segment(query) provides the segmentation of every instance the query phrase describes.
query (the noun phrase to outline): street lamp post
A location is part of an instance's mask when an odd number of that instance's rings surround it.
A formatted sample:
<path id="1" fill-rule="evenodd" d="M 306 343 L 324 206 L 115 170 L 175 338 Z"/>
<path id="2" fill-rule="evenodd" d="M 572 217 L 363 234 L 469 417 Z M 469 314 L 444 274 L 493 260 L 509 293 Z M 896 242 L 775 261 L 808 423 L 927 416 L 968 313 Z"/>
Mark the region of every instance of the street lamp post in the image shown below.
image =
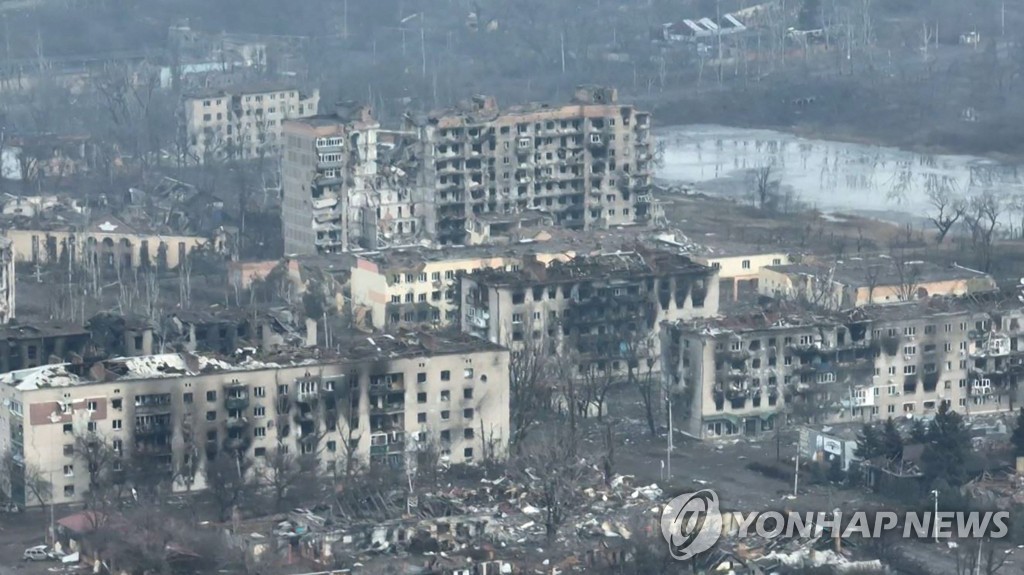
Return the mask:
<path id="1" fill-rule="evenodd" d="M 938 516 L 937 518 L 938 511 L 939 491 L 933 490 L 931 491 L 934 501 L 934 513 L 932 519 L 932 529 L 935 542 L 939 544 L 938 529 Z"/>

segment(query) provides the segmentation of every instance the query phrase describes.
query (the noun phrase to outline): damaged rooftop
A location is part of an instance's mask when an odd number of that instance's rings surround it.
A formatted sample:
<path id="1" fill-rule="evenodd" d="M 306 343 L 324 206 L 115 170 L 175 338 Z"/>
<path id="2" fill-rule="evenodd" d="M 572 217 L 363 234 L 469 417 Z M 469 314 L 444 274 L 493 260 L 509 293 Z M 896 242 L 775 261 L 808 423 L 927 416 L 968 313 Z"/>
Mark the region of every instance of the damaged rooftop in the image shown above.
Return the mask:
<path id="1" fill-rule="evenodd" d="M 1003 304 L 1012 307 L 1013 301 L 994 294 L 988 297 L 967 296 L 963 297 L 939 296 L 918 300 L 880 304 L 873 304 L 835 312 L 809 310 L 791 302 L 773 302 L 767 305 L 748 305 L 737 309 L 728 316 L 705 319 L 681 320 L 671 324 L 690 331 L 703 331 L 713 334 L 720 332 L 750 332 L 776 329 L 780 330 L 812 327 L 830 324 L 846 324 L 871 321 L 896 322 L 918 319 L 979 313 L 993 310 Z"/>
<path id="2" fill-rule="evenodd" d="M 914 283 L 981 279 L 990 279 L 989 275 L 983 272 L 957 265 L 944 266 L 924 261 L 910 261 L 902 262 L 902 272 L 898 260 L 885 255 L 866 258 L 852 258 L 832 263 L 805 263 L 768 266 L 766 269 L 785 274 L 808 275 L 819 277 L 825 276 L 831 273 L 834 280 L 850 287 L 862 287 L 900 284 L 912 279 Z M 993 281 L 991 289 L 996 289 Z"/>
<path id="3" fill-rule="evenodd" d="M 686 273 L 708 275 L 715 273 L 711 268 L 695 262 L 688 257 L 678 253 L 662 250 L 639 250 L 625 252 L 621 251 L 592 255 L 584 255 L 565 262 L 555 261 L 546 266 L 536 262 L 526 262 L 521 270 L 507 271 L 496 269 L 487 269 L 474 272 L 468 277 L 477 281 L 493 285 L 512 285 L 537 282 L 556 282 L 577 281 L 582 279 L 599 280 L 627 280 L 647 276 L 677 273 Z"/>
<path id="4" fill-rule="evenodd" d="M 386 269 L 413 269 L 429 262 L 469 260 L 502 257 L 519 257 L 542 254 L 562 254 L 572 257 L 579 255 L 594 255 L 615 251 L 633 251 L 637 245 L 654 238 L 654 231 L 637 228 L 620 228 L 607 230 L 597 230 L 581 233 L 558 229 L 538 230 L 537 238 L 506 244 L 470 246 L 443 246 L 436 249 L 419 246 L 353 253 L 360 258 L 373 262 Z M 315 261 L 332 264 L 346 261 L 346 253 L 326 256 L 300 257 L 300 261 Z M 675 247 L 669 244 L 667 248 Z"/>
<path id="5" fill-rule="evenodd" d="M 65 387 L 117 381 L 148 380 L 159 378 L 175 378 L 214 373 L 246 372 L 286 367 L 328 365 L 396 360 L 404 358 L 462 354 L 504 350 L 501 346 L 458 331 L 449 330 L 434 332 L 401 331 L 397 333 L 368 336 L 354 334 L 339 341 L 333 350 L 297 350 L 275 354 L 273 362 L 268 355 L 261 359 L 246 355 L 233 359 L 217 357 L 211 354 L 169 353 L 109 359 L 92 364 L 72 363 L 57 363 L 13 371 L 0 375 L 0 383 L 24 391 L 53 387 Z"/>

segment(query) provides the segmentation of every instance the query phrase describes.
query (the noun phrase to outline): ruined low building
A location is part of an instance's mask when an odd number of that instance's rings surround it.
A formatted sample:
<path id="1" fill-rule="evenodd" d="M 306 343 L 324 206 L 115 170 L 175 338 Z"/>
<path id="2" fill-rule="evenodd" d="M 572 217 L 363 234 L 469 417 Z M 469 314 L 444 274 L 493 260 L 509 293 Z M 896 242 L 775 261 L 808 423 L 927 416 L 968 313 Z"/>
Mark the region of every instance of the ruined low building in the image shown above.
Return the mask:
<path id="1" fill-rule="evenodd" d="M 741 288 L 745 285 L 752 286 L 748 289 L 756 291 L 759 285 L 760 270 L 768 266 L 782 266 L 793 262 L 793 256 L 784 250 L 730 243 L 716 242 L 690 254 L 694 261 L 717 269 L 721 280 L 728 289 L 732 300 L 738 300 Z"/>
<path id="2" fill-rule="evenodd" d="M 923 261 L 912 261 L 886 256 L 862 258 L 857 257 L 835 262 L 815 262 L 761 267 L 758 279 L 758 290 L 761 295 L 782 299 L 799 300 L 824 309 L 844 309 L 871 304 L 882 304 L 926 298 L 930 296 L 959 296 L 985 294 L 997 291 L 996 281 L 989 274 L 956 265 L 945 266 Z"/>
<path id="3" fill-rule="evenodd" d="M 223 253 L 227 248 L 229 231 L 223 228 L 215 229 L 208 234 L 164 225 L 155 225 L 150 221 L 119 216 L 107 211 L 80 210 L 72 206 L 60 205 L 27 217 L 17 215 L 4 218 L 0 223 L 4 236 L 11 244 L 16 261 L 44 265 L 66 264 L 73 261 L 83 266 L 111 272 L 149 266 L 160 269 L 174 269 L 185 261 L 189 254 L 198 249 L 207 249 L 215 253 Z"/>
<path id="4" fill-rule="evenodd" d="M 65 134 L 35 134 L 27 135 L 7 134 L 0 150 L 0 180 L 12 180 L 28 183 L 43 179 L 58 179 L 74 177 L 95 170 L 101 163 L 100 158 L 103 152 L 100 145 L 88 135 Z"/>
<path id="5" fill-rule="evenodd" d="M 154 353 L 156 343 L 156 335 L 159 331 L 158 323 L 146 317 L 133 314 L 124 315 L 108 312 L 102 312 L 89 319 L 85 324 L 91 335 L 91 342 L 95 352 L 103 357 L 122 357 L 127 356 L 150 355 Z"/>
<path id="6" fill-rule="evenodd" d="M 517 270 L 483 270 L 464 276 L 461 281 L 462 314 L 461 324 L 464 331 L 486 340 L 515 348 L 527 342 L 544 342 L 559 352 L 579 359 L 578 368 L 622 373 L 630 363 L 650 358 L 654 368 L 659 361 L 657 327 L 660 322 L 713 317 L 718 313 L 719 285 L 716 271 L 671 251 L 639 249 L 635 251 L 581 256 L 565 261 L 543 262 L 529 259 Z"/>
<path id="7" fill-rule="evenodd" d="M 471 216 L 466 225 L 467 245 L 498 244 L 510 244 L 518 241 L 534 239 L 542 230 L 551 228 L 554 224 L 554 216 L 544 210 L 532 210 L 526 212 L 510 214 L 478 214 Z"/>
<path id="8" fill-rule="evenodd" d="M 0 372 L 4 372 L 35 367 L 55 361 L 81 361 L 82 357 L 87 354 L 90 342 L 90 332 L 80 326 L 60 321 L 41 321 L 23 324 L 12 322 L 0 327 Z"/>
<path id="9" fill-rule="evenodd" d="M 963 413 L 991 413 L 1009 410 L 1015 376 L 986 378 L 980 365 L 987 365 L 986 348 L 993 304 L 934 298 L 929 300 L 880 306 L 865 306 L 848 312 L 815 314 L 804 310 L 769 309 L 705 321 L 666 323 L 662 324 L 663 381 L 674 394 L 680 426 L 697 437 L 756 435 L 775 429 L 778 417 L 817 422 L 870 421 L 892 417 L 930 417 L 944 401 Z"/>
<path id="10" fill-rule="evenodd" d="M 206 488 L 202 469 L 210 457 L 222 452 L 254 459 L 255 474 L 279 445 L 298 455 L 315 453 L 325 473 L 354 461 L 371 466 L 405 466 L 407 458 L 436 445 L 439 462 L 460 463 L 504 455 L 509 433 L 508 350 L 456 332 L 354 338 L 340 346 L 340 355 L 321 351 L 318 357 L 300 360 L 293 352 L 266 364 L 251 358 L 233 362 L 185 353 L 112 359 L 95 363 L 58 363 L 11 371 L 0 376 L 0 450 L 14 455 L 26 464 L 20 468 L 53 480 L 53 504 L 81 502 L 89 485 L 88 463 L 75 450 L 75 439 L 84 437 L 107 444 L 119 458 L 106 472 L 114 473 L 130 459 L 153 469 L 160 482 L 176 490 Z M 39 505 L 25 489 L 25 477 L 20 475 L 4 486 L 6 494 L 20 504 Z"/>
<path id="11" fill-rule="evenodd" d="M 519 244 L 505 248 L 489 247 L 463 247 L 435 250 L 424 248 L 399 249 L 354 255 L 350 285 L 354 319 L 357 326 L 380 329 L 390 329 L 420 325 L 442 326 L 459 324 L 459 279 L 462 275 L 485 269 L 515 270 L 521 267 L 525 258 L 530 257 L 545 263 L 559 259 L 568 259 L 573 252 L 566 252 L 563 243 L 547 244 Z"/>

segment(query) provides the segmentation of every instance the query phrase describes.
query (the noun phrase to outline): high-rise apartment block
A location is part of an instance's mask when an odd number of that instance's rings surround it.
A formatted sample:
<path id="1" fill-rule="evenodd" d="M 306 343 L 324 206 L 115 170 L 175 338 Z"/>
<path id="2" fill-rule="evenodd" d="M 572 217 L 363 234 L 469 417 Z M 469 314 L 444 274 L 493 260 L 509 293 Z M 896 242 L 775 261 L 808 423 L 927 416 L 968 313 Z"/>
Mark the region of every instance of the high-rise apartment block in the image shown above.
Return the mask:
<path id="1" fill-rule="evenodd" d="M 649 192 L 654 159 L 649 114 L 618 102 L 615 89 L 581 86 L 570 103 L 559 106 L 533 105 L 499 109 L 494 98 L 479 96 L 455 108 L 425 115 L 407 115 L 402 132 L 383 132 L 366 109 L 290 122 L 285 129 L 284 229 L 286 250 L 290 253 L 323 253 L 427 242 L 442 244 L 469 244 L 472 231 L 492 226 L 494 218 L 527 218 L 574 230 L 647 223 L 655 216 Z"/>
<path id="2" fill-rule="evenodd" d="M 424 181 L 433 186 L 436 205 L 434 232 L 439 243 L 465 243 L 467 225 L 477 215 L 495 213 L 523 213 L 533 210 L 553 214 L 555 225 L 577 230 L 648 221 L 651 215 L 646 194 L 651 181 L 652 155 L 649 114 L 618 103 L 615 89 L 580 87 L 570 103 L 560 106 L 533 105 L 500 110 L 493 98 L 475 97 L 469 106 L 433 114 L 408 126 L 417 129 L 420 140 L 425 143 Z"/>
<path id="3" fill-rule="evenodd" d="M 373 118 L 369 108 L 340 105 L 334 114 L 310 117 L 285 123 L 283 134 L 285 146 L 282 161 L 282 218 L 285 254 L 333 253 L 348 250 L 350 231 L 362 219 L 357 195 L 365 193 L 377 171 L 377 156 L 379 124 Z M 352 232 L 351 237 L 359 237 L 358 233 Z"/>

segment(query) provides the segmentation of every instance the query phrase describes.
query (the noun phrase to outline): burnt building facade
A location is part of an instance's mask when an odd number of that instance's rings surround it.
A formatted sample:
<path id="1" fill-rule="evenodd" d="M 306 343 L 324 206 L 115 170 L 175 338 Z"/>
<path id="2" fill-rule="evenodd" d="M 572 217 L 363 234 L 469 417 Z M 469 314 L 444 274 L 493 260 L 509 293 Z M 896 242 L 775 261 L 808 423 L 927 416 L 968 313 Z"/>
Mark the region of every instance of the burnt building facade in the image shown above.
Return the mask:
<path id="1" fill-rule="evenodd" d="M 434 211 L 427 227 L 440 244 L 464 244 L 476 215 L 536 212 L 547 214 L 556 226 L 582 230 L 623 224 L 648 223 L 652 216 L 649 192 L 653 163 L 650 114 L 618 102 L 616 89 L 597 87 L 579 87 L 570 103 L 556 106 L 525 106 L 500 110 L 494 98 L 479 96 L 456 109 L 432 113 L 427 118 L 409 119 L 405 130 L 416 133 L 424 149 L 420 183 L 434 190 Z"/>
<path id="2" fill-rule="evenodd" d="M 866 306 L 847 312 L 814 314 L 804 311 L 763 310 L 710 321 L 664 323 L 661 330 L 664 385 L 671 390 L 684 427 L 697 437 L 712 437 L 760 434 L 774 429 L 780 417 L 791 420 L 821 422 L 868 422 L 889 417 L 931 417 L 943 402 L 962 413 L 993 413 L 1012 408 L 1016 368 L 1010 349 L 1012 337 L 1005 333 L 1013 319 L 1005 316 L 1005 327 L 993 331 L 992 310 L 963 301 L 937 299 L 897 304 Z"/>
<path id="3" fill-rule="evenodd" d="M 101 473 L 115 473 L 130 463 L 143 463 L 155 483 L 172 490 L 205 489 L 204 466 L 220 454 L 251 459 L 256 480 L 277 448 L 298 455 L 312 455 L 325 473 L 354 466 L 404 466 L 429 448 L 437 463 L 463 463 L 504 456 L 509 434 L 508 379 L 508 350 L 454 331 L 358 339 L 343 344 L 346 353 L 296 364 L 265 363 L 252 359 L 237 364 L 213 357 L 179 353 L 112 359 L 90 364 L 50 364 L 4 373 L 0 379 L 0 450 L 16 455 L 25 466 L 53 479 L 53 503 L 81 502 L 90 484 L 89 461 L 75 449 L 76 438 L 105 443 L 116 457 Z M 5 494 L 22 505 L 38 503 L 14 477 Z"/>
<path id="4" fill-rule="evenodd" d="M 465 275 L 461 280 L 461 323 L 463 331 L 513 349 L 531 341 L 545 341 L 555 352 L 576 356 L 579 369 L 596 369 L 613 373 L 626 372 L 629 363 L 649 358 L 657 362 L 660 343 L 656 333 L 659 322 L 712 317 L 718 313 L 719 287 L 716 270 L 696 263 L 684 256 L 668 251 L 645 250 L 578 257 L 567 261 L 552 261 L 546 264 L 530 259 L 518 270 L 483 270 Z"/>

